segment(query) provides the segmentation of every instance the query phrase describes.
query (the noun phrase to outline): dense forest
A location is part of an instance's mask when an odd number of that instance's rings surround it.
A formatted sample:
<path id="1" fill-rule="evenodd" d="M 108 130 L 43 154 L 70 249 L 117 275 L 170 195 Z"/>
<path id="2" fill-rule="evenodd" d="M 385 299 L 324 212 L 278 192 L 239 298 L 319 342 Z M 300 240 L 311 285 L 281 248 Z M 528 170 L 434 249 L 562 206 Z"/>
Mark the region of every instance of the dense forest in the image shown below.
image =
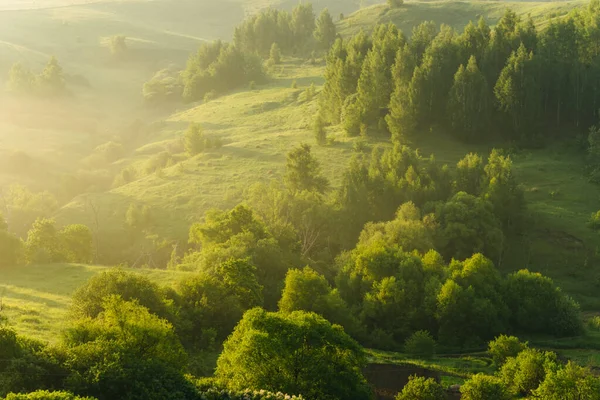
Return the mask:
<path id="1" fill-rule="evenodd" d="M 535 345 L 536 339 L 581 338 L 600 330 L 600 316 L 583 316 L 579 304 L 551 278 L 530 268 L 529 260 L 505 259 L 509 249 L 529 232 L 532 216 L 509 151 L 501 149 L 511 145 L 542 146 L 553 140 L 576 140 L 587 157 L 592 181 L 597 177 L 600 163 L 600 130 L 597 126 L 600 82 L 600 2 L 596 1 L 540 29 L 509 9 L 493 28 L 482 18 L 459 32 L 424 21 L 408 37 L 390 22 L 348 38 L 340 36 L 327 8 L 317 17 L 309 4 L 299 4 L 291 12 L 268 9 L 246 19 L 235 30 L 231 44 L 219 40 L 201 45 L 182 71 L 161 70 L 142 87 L 145 101 L 157 110 L 167 102 L 208 103 L 218 96 L 267 81 L 274 67 L 290 56 L 311 65 L 321 56 L 326 62 L 323 88 L 318 92 L 314 83 L 303 92 L 307 102 L 315 98 L 318 105 L 307 140 L 287 149 L 284 177 L 249 183 L 239 204 L 229 209 L 213 209 L 189 224 L 187 241 L 174 245 L 154 233 L 157 223 L 152 207 L 132 203 L 123 218 L 125 235 L 115 247 L 98 241 L 99 216 L 91 203 L 96 225 L 69 224 L 61 228 L 51 216 L 59 206 L 54 195 L 13 185 L 2 197 L 7 215 L 0 215 L 0 269 L 64 263 L 87 264 L 117 260 L 123 265 L 92 276 L 72 296 L 62 334 L 49 344 L 18 333 L 4 317 L 0 295 L 0 397 L 9 400 L 107 400 L 111 399 L 236 400 L 372 400 L 376 396 L 365 372 L 374 350 L 405 354 L 426 363 L 438 355 L 485 354 L 485 367 L 460 376 L 460 399 L 600 399 L 598 372 Z M 54 56 L 38 76 L 19 63 L 10 69 L 9 88 L 14 95 L 53 98 L 67 95 L 62 68 Z M 440 129 L 464 141 L 495 145 L 486 155 L 468 152 L 454 165 L 443 164 L 410 146 L 416 137 Z M 328 147 L 327 129 L 339 124 L 348 136 L 365 136 L 354 142 L 351 158 L 338 185 L 328 180 L 309 140 Z M 158 152 L 145 167 L 149 173 L 224 146 L 220 137 L 206 135 L 201 124 L 191 123 L 181 135 L 180 153 Z M 449 388 L 438 379 L 414 375 L 392 399 L 449 400 Z M 161 285 L 127 268 L 141 265 L 181 273 L 175 283 Z M 88 163 L 117 161 L 124 146 L 111 141 L 98 147 Z M 126 167 L 115 180 L 115 188 L 134 180 Z M 123 36 L 113 42 L 116 54 L 127 51 Z M 592 229 L 600 228 L 600 212 L 589 221 Z M 389 1 L 391 8 L 403 7 L 402 1 Z"/>

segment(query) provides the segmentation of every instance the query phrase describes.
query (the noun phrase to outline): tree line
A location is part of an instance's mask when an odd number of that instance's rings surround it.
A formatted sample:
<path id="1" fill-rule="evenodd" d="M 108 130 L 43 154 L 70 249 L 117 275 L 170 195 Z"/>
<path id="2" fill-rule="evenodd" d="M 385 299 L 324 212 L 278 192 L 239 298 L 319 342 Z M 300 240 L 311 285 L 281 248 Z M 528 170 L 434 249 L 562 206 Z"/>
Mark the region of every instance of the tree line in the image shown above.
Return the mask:
<path id="1" fill-rule="evenodd" d="M 161 70 L 144 85 L 143 92 L 145 99 L 152 104 L 180 98 L 186 101 L 209 100 L 222 93 L 253 83 L 258 83 L 265 79 L 264 62 L 267 58 L 270 65 L 279 64 L 282 54 L 304 57 L 315 53 L 326 52 L 337 37 L 336 27 L 327 9 L 323 10 L 317 19 L 311 4 L 300 3 L 290 12 L 269 8 L 247 19 L 234 29 L 233 43 L 218 41 L 202 44 L 197 52 L 189 57 L 186 67 L 183 71 Z"/>
<path id="2" fill-rule="evenodd" d="M 509 9 L 492 30 L 482 17 L 476 24 L 470 22 L 460 34 L 445 24 L 438 30 L 432 22 L 425 22 L 414 28 L 409 39 L 392 24 L 377 26 L 370 37 L 362 31 L 350 39 L 337 39 L 327 57 L 326 82 L 321 99 L 320 119 L 332 124 L 342 123 L 348 135 L 371 135 L 377 132 L 387 132 L 396 138 L 408 138 L 433 126 L 440 126 L 463 140 L 484 142 L 497 137 L 537 144 L 551 135 L 565 135 L 585 129 L 598 120 L 598 89 L 600 82 L 600 53 L 595 38 L 600 32 L 597 21 L 600 10 L 600 2 L 593 0 L 586 9 L 574 11 L 564 18 L 552 18 L 544 30 L 537 29 L 531 19 L 523 20 Z"/>

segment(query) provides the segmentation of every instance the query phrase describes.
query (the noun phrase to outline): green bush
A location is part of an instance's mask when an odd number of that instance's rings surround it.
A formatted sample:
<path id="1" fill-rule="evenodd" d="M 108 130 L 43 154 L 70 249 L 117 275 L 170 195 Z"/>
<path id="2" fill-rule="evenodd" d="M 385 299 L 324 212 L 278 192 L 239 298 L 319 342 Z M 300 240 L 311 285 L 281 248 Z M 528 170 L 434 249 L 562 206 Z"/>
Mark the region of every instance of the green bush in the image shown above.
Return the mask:
<path id="1" fill-rule="evenodd" d="M 501 335 L 488 343 L 488 352 L 494 361 L 496 365 L 501 366 L 508 357 L 516 357 L 521 351 L 525 350 L 528 346 L 527 342 L 523 343 L 519 341 L 518 337 L 512 336 Z"/>
<path id="2" fill-rule="evenodd" d="M 559 365 L 555 354 L 551 352 L 545 352 L 535 349 L 526 349 L 518 354 L 516 357 L 511 357 L 507 359 L 499 372 L 499 377 L 507 388 L 515 395 L 519 395 L 526 396 L 536 389 L 545 378 L 547 373 L 558 369 Z"/>
<path id="3" fill-rule="evenodd" d="M 420 357 L 429 358 L 433 357 L 435 354 L 436 342 L 434 338 L 432 337 L 428 331 L 417 331 L 410 336 L 405 342 L 404 349 L 406 353 Z"/>
<path id="4" fill-rule="evenodd" d="M 5 400 L 96 400 L 95 398 L 89 397 L 83 397 L 77 396 L 69 392 L 61 391 L 56 391 L 52 392 L 48 391 L 36 391 L 31 393 L 21 394 L 13 394 L 15 393 L 8 394 Z"/>
<path id="5" fill-rule="evenodd" d="M 592 214 L 588 222 L 588 227 L 593 230 L 595 231 L 600 230 L 600 210 Z"/>
<path id="6" fill-rule="evenodd" d="M 595 316 L 588 320 L 588 327 L 591 329 L 598 331 L 600 331 L 600 316 Z"/>
<path id="7" fill-rule="evenodd" d="M 401 393 L 396 396 L 396 400 L 445 400 L 447 397 L 444 388 L 432 378 L 419 377 L 415 376 L 411 376 L 408 383 L 404 387 Z"/>
<path id="8" fill-rule="evenodd" d="M 206 390 L 201 390 L 199 394 L 202 400 L 303 400 L 303 396 L 290 395 L 279 393 L 275 393 L 263 390 L 259 390 L 253 391 L 249 390 L 236 392 L 215 388 L 211 388 Z"/>
<path id="9" fill-rule="evenodd" d="M 508 400 L 512 398 L 505 385 L 498 378 L 479 373 L 473 376 L 462 385 L 460 390 L 462 395 L 461 400 Z"/>

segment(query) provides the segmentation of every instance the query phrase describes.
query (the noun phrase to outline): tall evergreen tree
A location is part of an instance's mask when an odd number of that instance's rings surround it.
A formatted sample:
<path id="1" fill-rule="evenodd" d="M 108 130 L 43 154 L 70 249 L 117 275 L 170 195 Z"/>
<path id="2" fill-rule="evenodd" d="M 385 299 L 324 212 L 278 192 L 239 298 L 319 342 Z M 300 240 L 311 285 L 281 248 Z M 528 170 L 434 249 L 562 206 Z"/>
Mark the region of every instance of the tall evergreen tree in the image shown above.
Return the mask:
<path id="1" fill-rule="evenodd" d="M 314 32 L 314 36 L 321 50 L 327 51 L 335 41 L 337 32 L 336 27 L 330 14 L 326 7 L 321 13 L 318 18 L 316 22 L 316 28 Z"/>
<path id="2" fill-rule="evenodd" d="M 495 86 L 494 91 L 500 110 L 510 117 L 513 133 L 518 137 L 522 138 L 534 136 L 539 123 L 540 99 L 538 76 L 538 63 L 532 52 L 528 52 L 522 43 L 518 50 L 512 53 Z"/>
<path id="3" fill-rule="evenodd" d="M 454 82 L 450 92 L 448 104 L 448 116 L 452 129 L 456 135 L 465 139 L 472 140 L 482 136 L 489 126 L 490 105 L 489 96 L 489 89 L 485 77 L 478 68 L 476 58 L 471 56 L 466 68 L 462 64 L 459 68 L 454 77 Z"/>

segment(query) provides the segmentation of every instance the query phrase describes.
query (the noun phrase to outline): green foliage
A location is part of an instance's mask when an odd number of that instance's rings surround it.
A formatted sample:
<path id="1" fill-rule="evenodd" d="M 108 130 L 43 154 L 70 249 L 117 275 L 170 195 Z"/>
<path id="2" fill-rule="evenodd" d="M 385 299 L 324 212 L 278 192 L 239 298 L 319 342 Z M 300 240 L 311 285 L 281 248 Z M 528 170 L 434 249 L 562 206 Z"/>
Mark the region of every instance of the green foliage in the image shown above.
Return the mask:
<path id="1" fill-rule="evenodd" d="M 75 392 L 93 396 L 103 399 L 115 398 L 132 399 L 195 399 L 195 388 L 183 378 L 182 372 L 187 360 L 187 356 L 171 324 L 153 314 L 136 302 L 128 302 L 117 296 L 104 297 L 101 313 L 94 319 L 88 318 L 77 321 L 64 333 L 63 346 L 67 365 L 70 371 L 67 387 Z"/>
<path id="2" fill-rule="evenodd" d="M 507 304 L 511 310 L 511 323 L 518 331 L 536 333 L 551 333 L 557 336 L 570 336 L 577 335 L 582 332 L 583 326 L 579 313 L 579 306 L 569 297 L 556 287 L 551 279 L 538 273 L 533 273 L 526 270 L 522 270 L 508 276 L 506 286 Z"/>
<path id="3" fill-rule="evenodd" d="M 420 357 L 427 358 L 432 358 L 435 354 L 436 343 L 435 340 L 428 331 L 417 331 L 410 336 L 405 342 L 404 349 L 406 353 Z"/>
<path id="4" fill-rule="evenodd" d="M 271 47 L 270 52 L 270 54 L 268 62 L 273 65 L 276 65 L 281 63 L 281 50 L 279 46 L 276 42 L 274 42 Z"/>
<path id="5" fill-rule="evenodd" d="M 525 349 L 519 353 L 516 357 L 508 357 L 499 372 L 499 377 L 506 386 L 512 393 L 526 396 L 531 394 L 540 384 L 548 373 L 558 369 L 558 363 L 556 358 L 556 354 L 549 352 L 544 352 L 534 349 Z"/>
<path id="6" fill-rule="evenodd" d="M 42 72 L 37 76 L 29 69 L 20 63 L 13 64 L 9 73 L 8 88 L 11 93 L 22 95 L 35 95 L 52 97 L 62 95 L 66 93 L 66 86 L 65 79 L 62 68 L 59 64 L 56 58 L 52 56 Z"/>
<path id="7" fill-rule="evenodd" d="M 325 124 L 321 115 L 317 114 L 313 123 L 313 129 L 316 141 L 318 145 L 323 146 L 327 144 L 327 134 L 325 126 Z"/>
<path id="8" fill-rule="evenodd" d="M 275 393 L 262 390 L 254 390 L 232 391 L 216 388 L 210 388 L 206 390 L 200 390 L 200 395 L 203 400 L 303 400 L 303 396 L 299 396 L 284 394 L 280 392 Z"/>
<path id="9" fill-rule="evenodd" d="M 56 229 L 54 220 L 49 219 L 39 218 L 33 224 L 27 235 L 27 239 L 25 242 L 25 248 L 26 260 L 30 263 L 51 263 L 63 261 L 65 257 L 62 251 L 59 235 Z"/>
<path id="10" fill-rule="evenodd" d="M 462 385 L 460 389 L 461 393 L 461 399 L 468 400 L 510 400 L 512 397 L 505 386 L 498 378 L 482 374 L 477 374 L 473 376 Z"/>
<path id="11" fill-rule="evenodd" d="M 203 44 L 195 55 L 190 56 L 186 68 L 181 75 L 183 87 L 183 98 L 187 101 L 196 101 L 202 99 L 210 93 L 218 94 L 242 86 L 252 81 L 262 81 L 264 74 L 261 60 L 252 54 L 244 51 L 238 46 L 216 41 L 216 42 Z"/>
<path id="12" fill-rule="evenodd" d="M 204 151 L 206 147 L 206 139 L 203 134 L 203 130 L 201 125 L 196 123 L 191 123 L 190 125 L 184 134 L 184 144 L 186 152 L 192 157 Z"/>
<path id="13" fill-rule="evenodd" d="M 158 285 L 146 278 L 137 274 L 129 273 L 119 269 L 113 269 L 96 275 L 75 291 L 72 297 L 71 311 L 73 318 L 96 318 L 104 309 L 104 299 L 111 296 L 118 296 L 126 301 L 136 301 L 140 305 L 147 309 L 152 313 L 164 318 L 170 318 L 170 312 L 165 299 L 164 295 Z"/>
<path id="14" fill-rule="evenodd" d="M 77 263 L 82 263 L 86 264 L 91 262 L 93 257 L 93 239 L 91 230 L 87 226 L 79 224 L 65 226 L 61 231 L 58 232 L 60 242 L 62 243 L 65 258 L 68 262 Z"/>
<path id="15" fill-rule="evenodd" d="M 5 400 L 97 400 L 92 397 L 84 397 L 78 396 L 72 393 L 63 391 L 53 391 L 53 392 L 42 390 L 37 391 L 25 394 L 17 394 L 11 393 L 6 396 Z"/>
<path id="16" fill-rule="evenodd" d="M 331 47 L 335 40 L 337 35 L 336 27 L 330 14 L 326 7 L 321 13 L 316 21 L 316 28 L 314 32 L 314 37 L 317 42 L 318 46 L 323 50 L 327 51 Z"/>
<path id="17" fill-rule="evenodd" d="M 11 68 L 9 72 L 9 76 L 7 86 L 8 91 L 14 94 L 31 94 L 34 92 L 36 85 L 36 79 L 34 73 L 24 65 L 20 63 L 15 63 Z"/>
<path id="18" fill-rule="evenodd" d="M 287 187 L 294 192 L 306 190 L 322 193 L 328 189 L 329 183 L 326 178 L 322 176 L 319 162 L 311 155 L 311 147 L 306 144 L 302 144 L 292 150 L 287 154 L 286 173 L 284 180 Z"/>
<path id="19" fill-rule="evenodd" d="M 445 400 L 447 397 L 444 388 L 432 378 L 428 378 L 415 376 L 411 376 L 409 380 L 400 393 L 396 396 L 395 400 Z"/>
<path id="20" fill-rule="evenodd" d="M 393 8 L 397 8 L 401 7 L 404 3 L 404 0 L 388 0 L 387 2 L 389 7 L 393 9 Z"/>
<path id="21" fill-rule="evenodd" d="M 600 230 L 600 210 L 592 214 L 588 222 L 588 227 L 596 231 Z"/>
<path id="22" fill-rule="evenodd" d="M 549 371 L 540 385 L 533 393 L 536 399 L 546 400 L 581 399 L 597 400 L 600 399 L 600 379 L 594 375 L 590 370 L 577 365 L 573 362 L 569 361 L 566 366 L 555 371 Z"/>
<path id="23" fill-rule="evenodd" d="M 500 335 L 488 343 L 488 352 L 496 365 L 500 366 L 510 357 L 515 357 L 522 351 L 528 348 L 528 342 L 521 342 L 518 338 L 514 336 Z"/>
<path id="24" fill-rule="evenodd" d="M 21 240 L 13 234 L 8 231 L 8 225 L 0 212 L 0 253 L 2 256 L 0 259 L 0 267 L 14 266 L 22 260 L 23 244 Z"/>
<path id="25" fill-rule="evenodd" d="M 25 187 L 20 185 L 11 185 L 3 196 L 7 210 L 7 214 L 11 218 L 7 221 L 10 229 L 13 233 L 22 238 L 26 237 L 28 231 L 36 219 L 41 218 L 48 218 L 57 210 L 58 206 L 56 198 L 49 192 L 44 192 L 34 193 Z"/>
<path id="26" fill-rule="evenodd" d="M 225 343 L 223 352 L 220 357 L 215 375 L 222 382 L 234 390 L 263 388 L 268 390 L 299 394 L 312 399 L 371 399 L 370 390 L 361 372 L 365 360 L 360 346 L 355 342 L 338 326 L 332 325 L 324 319 L 315 314 L 298 311 L 288 314 L 269 313 L 259 309 L 254 309 L 247 312 L 233 333 Z M 294 356 L 299 351 L 303 354 L 302 358 Z M 275 368 L 279 372 L 275 374 L 271 371 Z M 322 377 L 329 377 L 325 381 Z"/>
<path id="27" fill-rule="evenodd" d="M 150 104 L 156 105 L 181 99 L 183 92 L 183 86 L 180 74 L 171 68 L 159 70 L 149 81 L 144 83 L 142 93 L 145 101 Z"/>
<path id="28" fill-rule="evenodd" d="M 0 324 L 0 358 L 2 362 L 0 366 L 0 398 L 12 392 L 25 392 L 40 389 L 52 388 L 60 384 L 61 379 L 65 374 L 65 370 L 58 363 L 51 353 L 47 351 L 44 344 L 17 335 L 15 331 Z"/>

